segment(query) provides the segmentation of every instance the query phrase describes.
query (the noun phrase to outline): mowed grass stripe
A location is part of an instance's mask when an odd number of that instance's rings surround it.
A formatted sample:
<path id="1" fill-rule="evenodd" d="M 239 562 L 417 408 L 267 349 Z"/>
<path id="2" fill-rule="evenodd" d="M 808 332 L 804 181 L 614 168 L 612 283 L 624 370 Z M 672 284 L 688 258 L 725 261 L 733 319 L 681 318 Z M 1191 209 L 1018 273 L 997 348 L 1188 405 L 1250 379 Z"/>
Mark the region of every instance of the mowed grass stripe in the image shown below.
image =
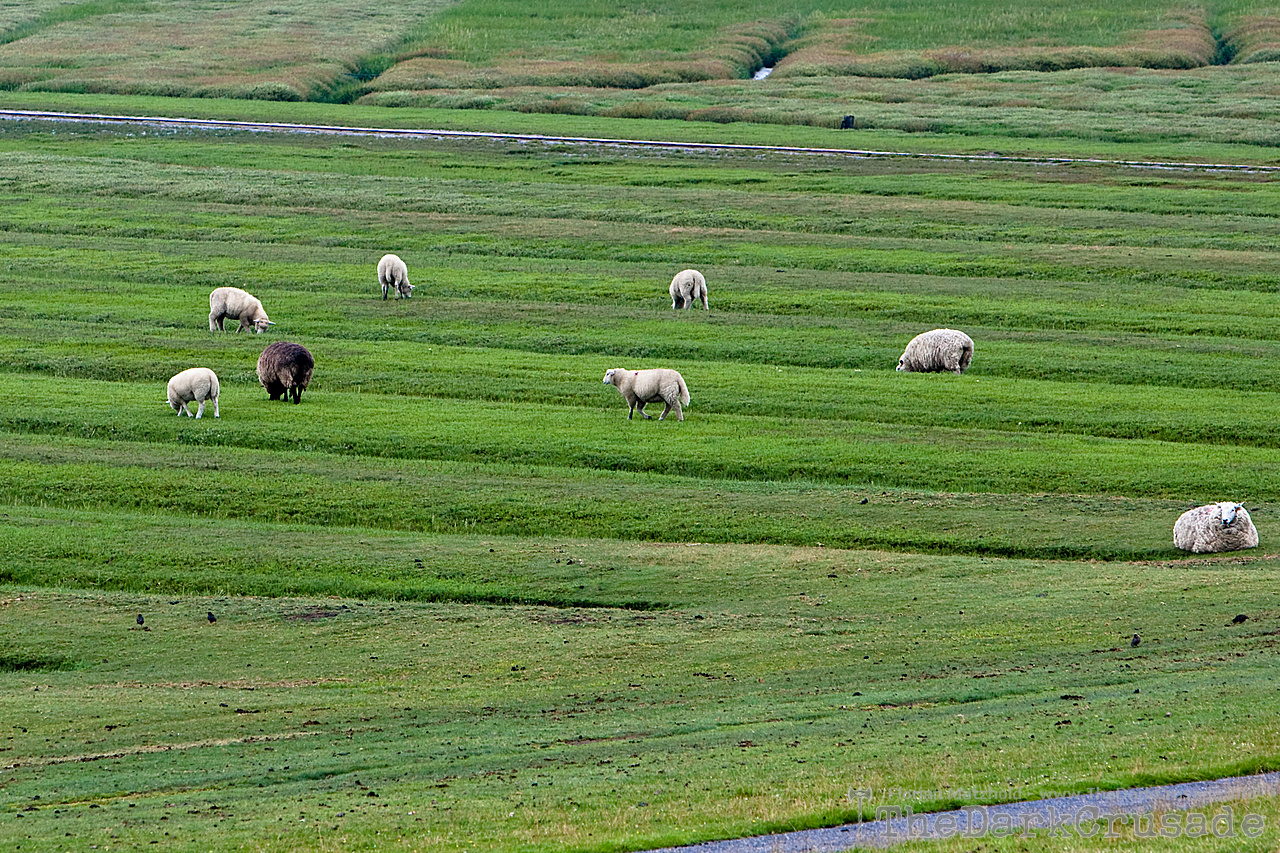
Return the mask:
<path id="1" fill-rule="evenodd" d="M 254 291 L 294 329 L 343 327 L 341 337 L 387 336 L 388 326 L 408 336 L 430 334 L 432 323 L 464 318 L 475 324 L 493 324 L 524 316 L 525 325 L 576 326 L 574 333 L 637 318 L 689 321 L 703 314 L 672 315 L 667 289 L 679 250 L 653 244 L 636 250 L 649 257 L 602 265 L 598 259 L 575 257 L 519 257 L 518 246 L 485 250 L 408 252 L 417 299 L 392 308 L 383 305 L 374 270 L 379 255 L 375 250 L 191 242 L 8 235 L 7 266 L 0 273 L 0 307 L 9 319 L 38 318 L 44 326 L 66 320 L 99 321 L 129 310 L 144 312 L 149 324 L 207 329 L 208 291 L 227 283 Z M 996 328 L 1223 336 L 1238 340 L 1276 340 L 1273 318 L 1280 314 L 1271 259 L 1249 269 L 1256 256 L 1246 253 L 1207 253 L 1200 259 L 1149 249 L 1144 259 L 1109 262 L 1048 277 L 991 274 L 986 260 L 972 255 L 977 267 L 964 274 L 939 275 L 928 272 L 930 254 L 873 248 L 819 249 L 804 263 L 775 265 L 791 257 L 759 257 L 755 245 L 734 262 L 697 264 L 707 274 L 713 311 L 706 321 L 718 326 L 785 323 L 818 331 L 838 320 L 915 323 L 943 320 Z M 53 269 L 59 269 L 59 288 L 41 287 L 39 301 L 29 291 Z M 948 252 L 934 256 L 947 264 L 969 265 Z M 669 322 L 638 333 L 671 330 Z M 902 271 L 919 261 L 924 272 Z M 581 322 L 589 305 L 593 323 Z"/>
<path id="2" fill-rule="evenodd" d="M 692 393 L 687 422 L 631 432 L 635 439 L 714 434 L 726 424 L 754 424 L 746 431 L 772 433 L 777 423 L 803 422 L 807 433 L 848 444 L 898 425 L 904 438 L 928 429 L 983 430 L 1016 442 L 1018 434 L 1062 433 L 1082 437 L 1157 440 L 1174 444 L 1280 447 L 1280 429 L 1272 417 L 1280 397 L 1274 391 L 1179 387 L 1018 378 L 1018 363 L 1032 361 L 1036 348 L 1011 342 L 991 345 L 992 371 L 1008 368 L 1012 378 L 973 371 L 966 374 L 902 374 L 893 369 L 897 353 L 881 346 L 873 350 L 881 364 L 869 369 L 823 369 L 703 360 L 674 349 L 652 357 L 546 354 L 507 350 L 302 337 L 319 364 L 306 401 L 322 400 L 324 406 L 288 415 L 269 405 L 256 377 L 256 359 L 267 341 L 255 336 L 203 336 L 197 345 L 172 346 L 170 336 L 140 347 L 131 340 L 105 341 L 90 349 L 78 344 L 33 346 L 0 337 L 0 356 L 29 371 L 42 374 L 43 399 L 30 400 L 31 379 L 22 372 L 0 374 L 0 422 L 13 431 L 95 433 L 109 423 L 130 440 L 168 440 L 174 426 L 163 417 L 167 378 L 196 363 L 213 369 L 221 378 L 227 440 L 236 444 L 271 440 L 277 419 L 331 447 L 324 435 L 333 428 L 356 452 L 381 455 L 377 432 L 417 437 L 422 448 L 457 445 L 442 434 L 428 436 L 455 412 L 471 412 L 488 424 L 508 423 L 497 431 L 516 448 L 537 437 L 542 419 L 558 420 L 585 446 L 593 446 L 592 431 L 616 438 L 617 420 L 626 421 L 626 402 L 601 380 L 606 369 L 666 366 L 681 370 Z M 1253 358 L 1246 354 L 1209 354 L 1197 365 L 1202 373 L 1250 370 Z M 1076 348 L 1042 370 L 1071 372 L 1070 356 L 1085 358 L 1084 348 Z M 744 447 L 722 452 L 719 467 L 732 472 L 735 456 L 754 457 Z M 841 475 L 796 462 L 819 479 Z M 697 453 L 681 438 L 675 457 Z M 533 460 L 563 465 L 557 453 L 544 460 L 530 448 Z M 378 410 L 366 427 L 359 424 L 362 410 Z M 659 402 L 648 407 L 656 417 L 663 409 Z M 376 351 L 379 367 L 368 367 Z"/>
<path id="3" fill-rule="evenodd" d="M 200 218 L 204 205 L 223 204 L 325 215 L 388 211 L 388 215 L 431 214 L 573 219 L 646 225 L 675 224 L 819 234 L 894 233 L 926 236 L 935 224 L 950 223 L 978 234 L 1030 235 L 1035 229 L 1058 235 L 1105 233 L 1124 243 L 1181 234 L 1191 245 L 1206 239 L 1200 224 L 1212 222 L 1239 241 L 1252 231 L 1259 240 L 1276 240 L 1276 187 L 1263 176 L 1246 172 L 1157 172 L 1114 165 L 1036 164 L 1037 174 L 1027 175 L 1027 164 L 803 155 L 784 152 L 715 152 L 710 162 L 706 153 L 609 149 L 472 140 L 377 140 L 280 137 L 264 143 L 259 135 L 181 130 L 138 149 L 109 144 L 97 132 L 55 141 L 34 131 L 66 127 L 27 122 L 0 126 L 0 151 L 6 152 L 0 176 L 52 197 L 55 209 L 85 205 L 85 197 L 146 201 L 180 221 Z M 1124 224 L 1124 230 L 1107 230 L 1110 221 Z"/>
<path id="4" fill-rule="evenodd" d="M 580 450 L 592 467 L 559 467 L 545 463 L 484 461 L 483 453 L 456 454 L 470 461 L 378 458 L 327 452 L 300 436 L 271 451 L 228 446 L 221 425 L 177 424 L 176 444 L 102 440 L 7 434 L 3 456 L 4 486 L 0 501 L 9 504 L 155 513 L 438 533 L 587 536 L 673 542 L 757 542 L 1059 557 L 1172 557 L 1171 530 L 1177 515 L 1198 500 L 1213 500 L 1225 492 L 1244 495 L 1267 544 L 1274 490 L 1275 466 L 1266 453 L 1232 453 L 1232 463 L 1190 476 L 1177 466 L 1195 457 L 1192 447 L 1175 456 L 1161 443 L 1042 440 L 1030 451 L 1022 439 L 976 447 L 982 436 L 932 430 L 917 437 L 935 451 L 923 452 L 913 445 L 887 450 L 883 431 L 867 444 L 845 448 L 864 457 L 846 485 L 797 480 L 739 481 L 718 476 L 692 477 L 628 471 L 636 455 L 658 443 L 624 429 L 611 447 Z M 1055 477 L 1060 495 L 1032 489 L 982 494 L 983 477 L 1018 484 Z M 405 437 L 391 434 L 386 439 L 405 455 L 423 456 Z M 919 484 L 915 489 L 894 488 L 893 483 Z M 1192 502 L 1178 497 L 1199 488 Z"/>

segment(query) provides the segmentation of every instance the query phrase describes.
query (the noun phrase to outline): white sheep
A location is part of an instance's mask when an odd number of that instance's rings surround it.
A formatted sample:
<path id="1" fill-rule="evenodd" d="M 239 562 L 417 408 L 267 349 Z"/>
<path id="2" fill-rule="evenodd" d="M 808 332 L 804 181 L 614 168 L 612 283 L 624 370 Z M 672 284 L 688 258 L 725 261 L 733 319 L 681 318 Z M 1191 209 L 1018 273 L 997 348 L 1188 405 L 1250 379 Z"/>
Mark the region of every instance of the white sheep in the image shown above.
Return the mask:
<path id="1" fill-rule="evenodd" d="M 907 345 L 898 363 L 897 371 L 910 372 L 947 372 L 961 374 L 969 367 L 974 353 L 974 343 L 967 334 L 953 329 L 935 329 L 916 336 Z"/>
<path id="2" fill-rule="evenodd" d="M 1207 553 L 1237 550 L 1257 547 L 1259 540 L 1257 531 L 1247 511 L 1241 504 L 1227 501 L 1197 507 L 1182 514 L 1177 520 L 1173 529 L 1174 543 L 1177 548 L 1195 553 Z"/>
<path id="3" fill-rule="evenodd" d="M 698 270 L 686 269 L 676 274 L 669 287 L 669 293 L 672 298 L 672 309 L 689 308 L 700 301 L 705 311 L 708 307 L 707 286 L 704 276 Z"/>
<path id="4" fill-rule="evenodd" d="M 682 403 L 687 406 L 690 401 L 689 391 L 682 375 L 673 369 L 659 368 L 634 371 L 617 368 L 606 371 L 602 383 L 614 385 L 629 405 L 629 420 L 637 410 L 646 420 L 652 417 L 643 411 L 646 403 L 661 400 L 665 403 L 665 409 L 658 419 L 662 421 L 673 408 L 679 421 L 683 420 Z"/>
<path id="5" fill-rule="evenodd" d="M 192 417 L 192 413 L 187 407 L 187 403 L 198 402 L 198 409 L 193 417 L 201 418 L 207 401 L 213 401 L 214 417 L 220 417 L 218 398 L 220 391 L 220 385 L 217 376 L 211 369 L 202 367 L 193 367 L 178 373 L 169 380 L 167 388 L 167 400 L 170 407 L 180 415 L 185 413 L 188 417 Z"/>
<path id="6" fill-rule="evenodd" d="M 384 301 L 388 298 L 389 288 L 394 287 L 398 298 L 411 298 L 413 287 L 409 282 L 408 277 L 407 266 L 403 260 L 394 254 L 386 254 L 380 260 L 377 266 L 377 272 L 382 291 Z"/>
<path id="7" fill-rule="evenodd" d="M 210 306 L 209 325 L 210 331 L 224 330 L 224 319 L 239 319 L 238 332 L 250 327 L 257 333 L 261 333 L 274 323 L 270 321 L 259 299 L 241 289 L 233 287 L 218 287 L 210 293 Z"/>

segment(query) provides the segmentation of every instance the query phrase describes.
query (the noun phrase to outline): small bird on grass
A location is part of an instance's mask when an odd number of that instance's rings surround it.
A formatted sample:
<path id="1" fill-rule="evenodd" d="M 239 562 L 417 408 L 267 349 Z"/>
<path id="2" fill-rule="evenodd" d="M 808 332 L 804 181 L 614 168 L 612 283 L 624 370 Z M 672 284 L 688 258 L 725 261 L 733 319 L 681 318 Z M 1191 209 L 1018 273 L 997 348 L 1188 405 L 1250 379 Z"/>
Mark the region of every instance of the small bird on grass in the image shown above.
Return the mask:
<path id="1" fill-rule="evenodd" d="M 139 613 L 136 619 L 136 624 L 140 626 L 144 625 L 144 618 L 143 614 Z"/>
<path id="2" fill-rule="evenodd" d="M 1139 634 L 1135 633 L 1131 641 L 1131 647 L 1137 647 L 1141 642 L 1141 638 Z"/>
<path id="3" fill-rule="evenodd" d="M 207 621 L 211 624 L 216 622 L 216 616 L 210 610 L 207 614 Z"/>

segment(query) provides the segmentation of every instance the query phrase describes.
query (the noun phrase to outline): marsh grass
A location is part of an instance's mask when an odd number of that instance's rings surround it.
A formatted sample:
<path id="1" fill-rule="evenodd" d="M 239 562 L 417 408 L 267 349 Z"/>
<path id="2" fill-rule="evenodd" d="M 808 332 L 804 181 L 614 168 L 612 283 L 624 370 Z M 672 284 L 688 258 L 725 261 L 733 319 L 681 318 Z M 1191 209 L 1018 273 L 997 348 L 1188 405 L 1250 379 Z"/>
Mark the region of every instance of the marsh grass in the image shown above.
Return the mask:
<path id="1" fill-rule="evenodd" d="M 1268 11 L 1243 2 L 1216 7 L 1212 13 L 1138 0 L 1118 5 L 950 3 L 943 15 L 933 3 L 872 3 L 854 17 L 840 4 L 699 3 L 696 10 L 665 0 L 635 14 L 565 2 L 543 3 L 536 10 L 504 0 L 430 4 L 391 2 L 371 11 L 334 0 L 246 0 L 219 14 L 192 3 L 103 2 L 26 5 L 0 25 L 0 88 L 20 91 L 348 103 L 360 99 L 383 106 L 518 110 L 539 113 L 838 128 L 852 114 L 856 127 L 911 133 L 1062 137 L 1108 141 L 1199 140 L 1271 145 L 1274 104 L 1266 97 L 1248 97 L 1234 83 L 1239 68 L 1270 77 L 1276 27 Z M 1123 88 L 1139 69 L 1172 69 L 1141 104 L 1142 122 L 1133 122 L 1131 105 L 1118 121 L 1082 108 L 1101 79 L 1107 89 Z M 1166 105 L 1184 82 L 1223 81 L 1213 100 L 1172 122 Z M 993 74 L 1032 73 L 1032 81 L 999 79 L 991 104 L 974 104 L 965 91 L 987 87 Z M 1088 78 L 1058 98 L 1064 71 Z M 945 76 L 942 86 L 911 87 L 903 100 L 904 83 Z M 766 82 L 751 83 L 750 75 L 765 64 L 776 69 Z M 1048 97 L 1057 107 L 1031 107 Z"/>
<path id="2" fill-rule="evenodd" d="M 443 86 L 431 90 L 371 92 L 361 100 L 374 105 L 625 118 L 786 125 L 792 140 L 804 138 L 800 126 L 835 129 L 850 115 L 857 130 L 906 134 L 911 139 L 896 144 L 915 148 L 933 135 L 992 138 L 994 149 L 1041 145 L 1048 140 L 1068 147 L 1081 143 L 1229 143 L 1268 147 L 1274 145 L 1275 104 L 1266 93 L 1276 74 L 1272 65 L 1256 64 L 1174 71 L 1133 68 L 1083 68 L 1059 71 L 1001 71 L 983 74 L 943 73 L 921 80 L 866 77 L 771 77 L 764 81 L 721 81 L 697 85 L 663 84 L 637 91 L 591 88 L 503 87 L 484 89 Z M 875 148 L 848 131 L 824 144 Z"/>
<path id="3" fill-rule="evenodd" d="M 700 4 L 695 17 L 677 4 L 660 4 L 647 16 L 584 15 L 578 6 L 545 5 L 534 15 L 506 2 L 472 0 L 443 11 L 418 38 L 423 58 L 408 59 L 378 81 L 376 88 L 387 91 L 445 88 L 495 88 L 513 85 L 635 87 L 686 80 L 745 77 L 763 64 L 777 65 L 776 73 L 815 76 L 871 76 L 920 77 L 949 72 L 985 72 L 1015 69 L 1049 70 L 1117 65 L 1186 68 L 1209 64 L 1218 48 L 1202 12 L 1178 16 L 1159 4 L 1130 3 L 1117 7 L 1028 8 L 1012 4 L 950 3 L 944 16 L 931 4 L 872 4 L 854 19 L 841 6 L 811 6 L 796 12 L 770 4 Z M 1223 20 L 1235 20 L 1238 13 L 1224 10 Z M 531 62 L 530 43 L 540 46 Z"/>
<path id="4" fill-rule="evenodd" d="M 357 4 L 324 0 L 250 0 L 214 10 L 198 3 L 180 2 L 157 5 L 124 1 L 52 5 L 44 14 L 27 18 L 0 33 L 0 78 L 26 90 L 292 100 L 330 96 L 337 82 L 377 63 L 376 55 L 399 45 L 405 34 L 439 7 L 432 4 L 399 0 L 369 10 Z"/>

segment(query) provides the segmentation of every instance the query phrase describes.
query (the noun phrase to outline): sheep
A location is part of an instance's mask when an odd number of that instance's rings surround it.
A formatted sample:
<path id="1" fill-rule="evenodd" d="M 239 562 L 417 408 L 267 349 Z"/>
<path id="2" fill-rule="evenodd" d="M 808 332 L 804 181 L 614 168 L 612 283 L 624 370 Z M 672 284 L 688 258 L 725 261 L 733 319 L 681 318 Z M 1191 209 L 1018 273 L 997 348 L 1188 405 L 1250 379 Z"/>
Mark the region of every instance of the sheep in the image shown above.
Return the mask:
<path id="1" fill-rule="evenodd" d="M 672 298 L 672 309 L 678 309 L 689 308 L 700 301 L 705 311 L 708 307 L 707 286 L 704 276 L 698 270 L 686 269 L 676 274 L 669 287 L 669 292 Z"/>
<path id="2" fill-rule="evenodd" d="M 614 367 L 605 373 L 602 383 L 614 385 L 629 405 L 629 420 L 637 410 L 646 419 L 651 419 L 650 415 L 644 412 L 644 406 L 649 402 L 660 400 L 665 401 L 665 409 L 658 419 L 662 421 L 673 408 L 679 421 L 683 421 L 682 403 L 689 406 L 690 398 L 688 388 L 681 374 L 671 369 L 659 368 L 634 371 Z"/>
<path id="3" fill-rule="evenodd" d="M 1207 553 L 1245 549 L 1257 547 L 1259 540 L 1258 533 L 1246 509 L 1239 503 L 1228 501 L 1201 506 L 1187 511 L 1178 518 L 1173 529 L 1174 544 L 1179 549 L 1196 553 Z"/>
<path id="4" fill-rule="evenodd" d="M 960 375 L 969 367 L 974 353 L 974 343 L 966 333 L 950 329 L 935 329 L 916 336 L 907 345 L 898 363 L 897 372 L 949 372 Z"/>
<path id="5" fill-rule="evenodd" d="M 382 291 L 384 302 L 388 297 L 389 288 L 395 286 L 397 298 L 411 298 L 413 287 L 409 282 L 408 277 L 407 266 L 403 260 L 394 254 L 386 254 L 380 260 L 377 266 L 377 272 Z"/>
<path id="6" fill-rule="evenodd" d="M 315 360 L 306 348 L 296 343 L 280 341 L 268 345 L 260 355 L 257 365 L 257 372 L 261 385 L 268 391 L 271 400 L 284 400 L 291 396 L 294 404 L 299 403 L 302 391 L 306 389 L 311 379 Z"/>
<path id="7" fill-rule="evenodd" d="M 238 332 L 252 326 L 255 333 L 261 333 L 274 323 L 270 321 L 259 299 L 241 289 L 233 287 L 219 287 L 212 291 L 209 298 L 210 304 L 209 331 L 224 330 L 224 318 L 239 319 Z"/>
<path id="8" fill-rule="evenodd" d="M 185 413 L 190 418 L 192 414 L 186 403 L 199 402 L 194 418 L 201 418 L 207 401 L 212 400 L 215 418 L 220 417 L 219 402 L 220 385 L 217 376 L 211 369 L 203 367 L 193 367 L 178 373 L 169 380 L 167 388 L 167 401 L 170 407 L 180 415 Z"/>

